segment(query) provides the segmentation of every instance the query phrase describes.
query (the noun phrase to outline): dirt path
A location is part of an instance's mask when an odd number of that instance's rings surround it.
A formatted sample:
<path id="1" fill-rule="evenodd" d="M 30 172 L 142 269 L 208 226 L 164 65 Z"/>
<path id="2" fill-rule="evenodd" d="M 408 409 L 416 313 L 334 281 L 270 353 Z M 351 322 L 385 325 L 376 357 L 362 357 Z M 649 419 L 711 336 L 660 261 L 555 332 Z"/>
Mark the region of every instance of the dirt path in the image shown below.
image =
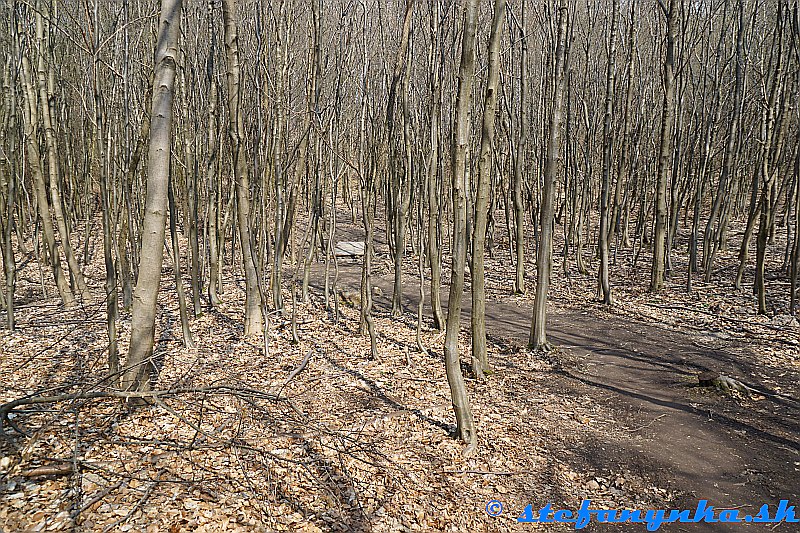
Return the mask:
<path id="1" fill-rule="evenodd" d="M 677 503 L 692 510 L 701 498 L 718 508 L 729 507 L 740 509 L 740 513 L 756 513 L 763 503 L 774 505 L 783 498 L 797 504 L 800 499 L 800 443 L 799 404 L 796 372 L 771 372 L 769 381 L 781 384 L 781 397 L 763 396 L 759 401 L 737 400 L 694 386 L 697 372 L 714 369 L 758 387 L 758 377 L 770 372 L 753 357 L 743 359 L 724 350 L 715 350 L 698 346 L 697 337 L 670 328 L 605 313 L 601 318 L 592 311 L 582 312 L 555 307 L 551 309 L 548 330 L 549 338 L 559 349 L 554 356 L 563 380 L 554 380 L 554 387 L 565 387 L 564 394 L 588 396 L 608 404 L 618 413 L 617 421 L 637 436 L 631 449 L 603 449 L 589 458 L 599 466 L 613 462 L 629 465 L 681 494 Z M 531 310 L 511 302 L 492 302 L 487 304 L 487 333 L 491 341 L 526 345 Z M 359 265 L 341 265 L 339 286 L 357 290 L 360 273 Z M 375 301 L 378 312 L 388 310 L 392 286 L 389 274 L 374 281 L 385 293 Z M 418 286 L 409 280 L 403 289 L 406 311 L 415 311 Z M 730 531 L 733 525 L 706 524 L 694 527 L 672 526 L 685 531 Z M 492 361 L 499 371 L 513 371 L 513 361 Z M 468 325 L 469 309 L 464 309 L 464 323 Z M 797 526 L 784 524 L 787 531 Z"/>

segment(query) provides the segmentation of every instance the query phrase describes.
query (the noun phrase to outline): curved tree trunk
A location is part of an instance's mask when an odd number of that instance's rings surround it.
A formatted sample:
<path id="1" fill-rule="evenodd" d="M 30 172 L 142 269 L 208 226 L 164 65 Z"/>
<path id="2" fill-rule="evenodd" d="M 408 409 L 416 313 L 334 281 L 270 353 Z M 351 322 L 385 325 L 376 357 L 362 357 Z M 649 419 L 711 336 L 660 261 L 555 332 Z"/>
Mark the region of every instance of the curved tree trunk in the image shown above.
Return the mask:
<path id="1" fill-rule="evenodd" d="M 466 218 L 467 213 L 466 184 L 467 151 L 470 140 L 469 113 L 475 66 L 475 38 L 477 22 L 477 0 L 466 0 L 464 10 L 464 22 L 461 57 L 458 78 L 458 91 L 455 122 L 453 130 L 452 162 L 453 233 L 451 277 L 444 348 L 446 371 L 451 393 L 452 403 L 456 417 L 458 437 L 468 444 L 468 451 L 473 450 L 477 443 L 474 421 L 460 365 L 458 342 L 460 330 L 460 317 L 464 287 L 467 239 Z"/>

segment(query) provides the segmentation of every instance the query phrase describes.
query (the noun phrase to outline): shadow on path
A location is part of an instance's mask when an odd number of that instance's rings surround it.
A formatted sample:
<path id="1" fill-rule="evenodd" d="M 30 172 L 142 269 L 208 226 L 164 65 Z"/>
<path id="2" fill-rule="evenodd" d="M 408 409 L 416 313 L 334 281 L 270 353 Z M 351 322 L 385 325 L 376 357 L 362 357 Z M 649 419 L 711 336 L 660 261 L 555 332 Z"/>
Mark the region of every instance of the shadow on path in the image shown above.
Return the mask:
<path id="1" fill-rule="evenodd" d="M 549 312 L 548 339 L 559 348 L 556 372 L 564 377 L 575 395 L 606 399 L 619 414 L 617 421 L 643 437 L 630 462 L 663 470 L 658 477 L 670 480 L 671 488 L 683 494 L 677 505 L 693 509 L 699 499 L 706 499 L 716 507 L 736 507 L 743 513 L 756 513 L 764 502 L 775 506 L 781 498 L 797 504 L 800 493 L 800 404 L 768 396 L 759 401 L 739 401 L 692 386 L 696 374 L 705 370 L 713 370 L 741 379 L 768 393 L 768 389 L 754 382 L 755 376 L 768 374 L 771 380 L 781 385 L 782 391 L 796 398 L 798 373 L 789 369 L 780 374 L 759 364 L 751 354 L 739 358 L 729 351 L 700 348 L 689 334 L 672 328 L 621 317 L 596 317 L 591 308 L 581 312 L 552 306 Z M 523 346 L 527 343 L 531 310 L 511 302 L 488 301 L 487 306 L 487 336 L 506 345 Z M 360 264 L 340 265 L 339 288 L 358 289 L 360 282 Z M 407 275 L 404 279 L 403 305 L 415 317 L 419 281 Z M 392 289 L 391 274 L 373 279 L 385 294 L 374 301 L 377 312 L 388 312 Z M 729 531 L 732 526 L 723 524 L 702 524 L 690 530 Z M 465 294 L 461 327 L 469 327 L 469 296 Z M 495 366 L 505 366 L 512 361 L 494 361 Z M 446 289 L 441 296 L 446 307 Z M 787 531 L 796 526 L 784 523 Z M 428 304 L 425 317 L 431 316 Z"/>

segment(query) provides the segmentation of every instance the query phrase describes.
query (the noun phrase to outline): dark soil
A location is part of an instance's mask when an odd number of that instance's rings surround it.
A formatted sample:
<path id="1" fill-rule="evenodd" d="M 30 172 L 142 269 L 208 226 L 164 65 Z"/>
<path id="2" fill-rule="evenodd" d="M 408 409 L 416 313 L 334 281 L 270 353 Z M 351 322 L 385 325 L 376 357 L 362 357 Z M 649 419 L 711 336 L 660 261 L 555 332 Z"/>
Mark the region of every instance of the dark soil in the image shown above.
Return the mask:
<path id="1" fill-rule="evenodd" d="M 631 433 L 633 445 L 621 447 L 616 440 L 594 443 L 593 448 L 568 450 L 575 460 L 599 472 L 614 468 L 631 470 L 676 493 L 674 508 L 693 509 L 702 498 L 717 508 L 737 508 L 741 514 L 756 514 L 763 503 L 775 506 L 781 499 L 800 502 L 800 403 L 797 399 L 799 373 L 790 367 L 781 372 L 759 364 L 758 356 L 744 344 L 717 349 L 704 345 L 701 336 L 680 331 L 675 328 L 616 315 L 614 310 L 589 303 L 585 311 L 554 305 L 549 310 L 548 339 L 557 348 L 546 356 L 555 364 L 546 386 L 564 397 L 588 397 L 611 408 L 616 415 L 615 425 Z M 487 302 L 487 335 L 493 343 L 512 346 L 511 353 L 491 362 L 498 372 L 526 372 L 515 362 L 515 355 L 526 346 L 530 324 L 530 307 L 506 300 Z M 733 399 L 713 389 L 698 388 L 697 374 L 709 370 L 731 375 L 761 392 Z M 668 531 L 730 531 L 740 526 L 733 524 L 672 524 L 661 527 Z M 357 290 L 360 282 L 360 264 L 341 264 L 339 274 L 339 286 Z M 388 273 L 373 280 L 385 295 L 376 299 L 377 311 L 388 311 L 393 277 Z M 409 279 L 403 288 L 407 316 L 416 312 L 418 284 Z M 469 296 L 467 292 L 461 326 L 469 326 Z M 762 385 L 761 381 L 780 384 L 781 395 Z M 779 528 L 789 531 L 798 526 L 784 523 Z M 534 425 L 522 425 L 529 431 L 538 431 Z M 729 352 L 733 347 L 741 351 L 736 354 Z"/>

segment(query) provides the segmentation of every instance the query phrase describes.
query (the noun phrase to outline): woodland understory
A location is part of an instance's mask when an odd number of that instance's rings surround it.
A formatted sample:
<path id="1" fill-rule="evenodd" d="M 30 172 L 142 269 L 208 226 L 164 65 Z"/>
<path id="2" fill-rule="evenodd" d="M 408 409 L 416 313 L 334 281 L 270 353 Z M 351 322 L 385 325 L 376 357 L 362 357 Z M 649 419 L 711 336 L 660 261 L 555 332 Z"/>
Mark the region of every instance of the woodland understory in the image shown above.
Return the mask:
<path id="1" fill-rule="evenodd" d="M 800 299 L 800 5 L 797 0 L 608 0 L 392 0 L 8 0 L 0 9 L 0 284 L 0 531 L 528 531 L 514 520 L 529 503 L 575 508 L 588 497 L 597 509 L 687 509 L 706 496 L 735 509 L 800 497 Z M 501 516 L 489 517 L 485 505 L 496 498 L 506 505 Z"/>
<path id="2" fill-rule="evenodd" d="M 204 303 L 202 315 L 191 320 L 195 348 L 183 347 L 173 276 L 167 256 L 158 316 L 156 356 L 161 362 L 156 389 L 168 392 L 148 406 L 127 409 L 118 398 L 72 399 L 11 415 L 30 437 L 5 440 L 0 521 L 8 531 L 271 531 L 487 531 L 524 530 L 514 519 L 528 502 L 549 502 L 571 508 L 587 497 L 599 508 L 672 508 L 682 494 L 669 484 L 670 473 L 647 461 L 597 462 L 599 450 L 628 449 L 647 439 L 643 426 L 606 402 L 603 393 L 583 394 L 558 369 L 578 365 L 566 347 L 542 354 L 488 330 L 491 373 L 483 382 L 467 378 L 480 440 L 474 457 L 462 457 L 463 445 L 452 437 L 453 421 L 441 350 L 441 335 L 426 318 L 422 327 L 423 354 L 416 342 L 416 305 L 409 304 L 401 317 L 391 317 L 389 295 L 375 298 L 379 356 L 371 361 L 369 337 L 358 335 L 359 310 L 342 298 L 339 321 L 325 308 L 322 287 L 325 262 L 315 262 L 308 302 L 297 301 L 298 344 L 292 341 L 290 314 L 273 317 L 267 358 L 262 345 L 245 340 L 240 319 L 244 303 L 241 266 L 225 266 L 223 303 L 216 308 Z M 675 273 L 658 296 L 638 287 L 631 252 L 620 249 L 614 269 L 620 300 L 610 308 L 597 301 L 597 279 L 570 266 L 565 276 L 559 260 L 551 296 L 551 314 L 569 309 L 685 331 L 701 346 L 721 344 L 764 367 L 797 375 L 800 328 L 790 315 L 755 315 L 752 292 L 719 290 L 731 282 L 732 268 L 722 267 L 711 285 L 696 279 L 693 294 L 686 294 L 683 277 Z M 95 299 L 65 310 L 56 298 L 43 298 L 39 267 L 32 258 L 19 273 L 18 327 L 0 341 L 3 402 L 22 397 L 108 390 L 102 381 L 107 372 L 104 301 Z M 513 270 L 502 254 L 508 243 L 498 235 L 497 254 L 487 258 L 487 303 L 512 302 L 528 317 L 532 297 L 514 295 L 507 281 Z M 93 243 L 85 273 L 92 292 L 101 293 L 104 274 L 97 241 Z M 393 265 L 385 245 L 377 245 L 375 277 L 391 283 Z M 507 517 L 488 518 L 483 507 L 491 498 L 505 501 Z M 344 258 L 340 284 L 357 290 L 357 277 L 347 280 L 346 271 L 360 271 L 358 264 Z M 700 391 L 715 402 L 747 405 L 752 399 Z M 796 397 L 798 391 L 755 376 L 738 376 Z M 768 272 L 781 272 L 780 233 L 768 261 Z M 126 346 L 131 316 L 120 314 L 120 346 Z M 405 266 L 409 280 L 416 274 L 416 263 L 410 256 Z M 675 253 L 675 269 L 680 269 L 688 256 Z M 459 344 L 469 350 L 469 334 L 463 331 Z M 731 252 L 721 255 L 720 264 L 736 261 Z M 45 278 L 44 287 L 53 295 L 55 286 Z M 344 224 L 343 233 L 359 230 Z M 775 289 L 785 282 L 775 275 Z M 586 265 L 597 262 L 587 253 Z"/>

